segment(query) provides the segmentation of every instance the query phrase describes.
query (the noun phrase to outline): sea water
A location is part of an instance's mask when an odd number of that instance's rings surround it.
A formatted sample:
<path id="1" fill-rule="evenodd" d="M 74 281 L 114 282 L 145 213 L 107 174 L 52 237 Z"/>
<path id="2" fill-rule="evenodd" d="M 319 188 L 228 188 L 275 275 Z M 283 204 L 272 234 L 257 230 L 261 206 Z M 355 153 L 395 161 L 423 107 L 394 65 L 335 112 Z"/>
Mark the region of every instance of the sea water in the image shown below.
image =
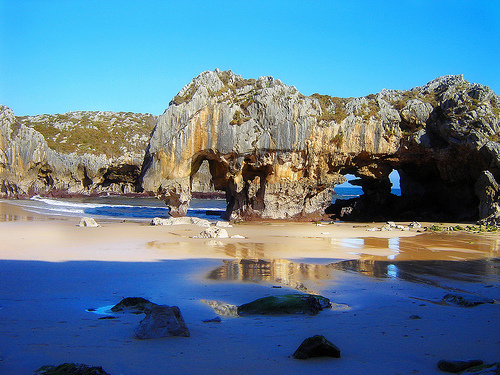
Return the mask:
<path id="1" fill-rule="evenodd" d="M 74 198 L 51 198 L 36 196 L 26 200 L 9 201 L 9 203 L 21 206 L 24 210 L 38 214 L 80 217 L 85 216 L 113 219 L 132 220 L 149 220 L 155 217 L 169 218 L 169 208 L 159 199 L 152 197 L 135 197 L 111 196 Z M 211 220 L 219 220 L 226 209 L 226 199 L 192 199 L 186 216 L 196 217 Z M 355 186 L 347 187 L 336 187 L 335 192 L 332 196 L 332 202 L 338 199 L 348 199 L 360 196 L 362 192 L 362 188 Z M 393 189 L 393 194 L 400 195 L 399 189 Z"/>
<path id="2" fill-rule="evenodd" d="M 28 200 L 9 201 L 9 203 L 15 204 L 30 212 L 47 215 L 66 216 L 81 217 L 86 216 L 111 219 L 149 220 L 155 217 L 165 218 L 169 217 L 169 208 L 159 199 L 152 197 L 133 197 L 111 196 L 76 198 L 50 198 L 35 196 Z M 192 199 L 187 215 L 207 219 L 217 220 L 225 212 L 226 206 L 225 200 L 217 199 Z"/>

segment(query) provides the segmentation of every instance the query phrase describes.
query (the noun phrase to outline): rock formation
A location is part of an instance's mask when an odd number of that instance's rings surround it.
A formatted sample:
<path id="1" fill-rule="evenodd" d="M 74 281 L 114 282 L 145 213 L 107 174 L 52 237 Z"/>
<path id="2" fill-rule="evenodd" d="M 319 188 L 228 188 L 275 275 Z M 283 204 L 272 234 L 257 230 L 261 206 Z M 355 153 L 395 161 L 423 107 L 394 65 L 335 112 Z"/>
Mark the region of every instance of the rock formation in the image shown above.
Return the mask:
<path id="1" fill-rule="evenodd" d="M 43 194 L 47 195 L 143 192 L 156 195 L 170 207 L 172 216 L 185 216 L 193 191 L 225 191 L 227 203 L 226 219 L 320 219 L 327 213 L 330 217 L 351 220 L 463 220 L 482 219 L 485 224 L 500 224 L 499 186 L 500 168 L 500 98 L 489 87 L 467 82 L 461 75 L 440 77 L 423 86 L 404 91 L 389 90 L 359 98 L 339 98 L 316 94 L 304 97 L 296 88 L 271 77 L 245 79 L 231 72 L 215 70 L 201 73 L 180 91 L 157 121 L 148 144 L 148 139 L 156 118 L 150 115 L 120 114 L 108 112 L 77 112 L 61 115 L 46 115 L 23 118 L 17 117 L 7 107 L 0 107 L 0 194 L 9 197 Z M 358 176 L 354 183 L 363 187 L 363 197 L 348 201 L 338 201 L 330 206 L 334 186 L 345 181 L 346 173 Z M 400 173 L 401 197 L 392 196 L 389 175 L 394 169 Z"/>
<path id="2" fill-rule="evenodd" d="M 333 217 L 354 220 L 384 220 L 392 218 L 425 218 L 478 219 L 478 211 L 498 216 L 498 209 L 490 206 L 499 199 L 496 180 L 500 175 L 499 115 L 500 111 L 500 98 L 488 87 L 467 82 L 460 76 L 445 76 L 407 91 L 383 90 L 378 94 L 360 98 L 346 99 L 316 94 L 308 97 L 299 93 L 297 89 L 271 77 L 245 79 L 233 73 L 215 70 L 202 73 L 182 89 L 159 118 L 148 147 L 142 173 L 142 185 L 145 190 L 153 192 L 170 206 L 172 215 L 185 216 L 191 196 L 192 177 L 203 162 L 208 161 L 214 187 L 227 193 L 227 219 L 300 219 L 321 217 L 330 203 L 334 185 L 343 182 L 345 174 L 354 174 L 364 193 L 361 198 L 348 202 L 337 202 L 326 211 Z M 400 173 L 402 198 L 391 195 L 389 175 L 394 169 Z"/>
<path id="3" fill-rule="evenodd" d="M 36 194 L 57 196 L 98 194 L 103 193 L 132 193 L 136 191 L 136 185 L 148 140 L 157 117 L 147 114 L 141 114 L 106 112 L 72 112 L 60 115 L 43 115 L 23 117 L 16 117 L 11 109 L 0 105 L 0 197 L 16 197 L 31 196 Z"/>
<path id="4" fill-rule="evenodd" d="M 341 353 L 340 349 L 330 342 L 324 336 L 320 335 L 315 335 L 304 340 L 296 351 L 294 352 L 293 357 L 295 359 L 308 359 L 318 357 L 330 357 L 339 358 L 341 357 Z"/>

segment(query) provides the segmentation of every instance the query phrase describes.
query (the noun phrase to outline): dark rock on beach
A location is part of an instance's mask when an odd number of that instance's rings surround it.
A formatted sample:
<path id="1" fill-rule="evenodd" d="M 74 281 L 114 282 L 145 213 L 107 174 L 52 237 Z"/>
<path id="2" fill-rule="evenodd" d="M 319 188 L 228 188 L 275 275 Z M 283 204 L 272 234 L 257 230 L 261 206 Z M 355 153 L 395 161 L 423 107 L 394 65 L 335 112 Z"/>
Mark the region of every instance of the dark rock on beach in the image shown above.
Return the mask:
<path id="1" fill-rule="evenodd" d="M 329 299 L 321 296 L 308 294 L 287 294 L 289 295 L 272 296 L 261 298 L 249 303 L 244 304 L 238 307 L 237 311 L 239 316 L 252 315 L 268 315 L 291 314 L 304 314 L 315 315 L 325 308 L 332 307 Z"/>
<path id="2" fill-rule="evenodd" d="M 330 357 L 341 358 L 340 349 L 330 342 L 324 336 L 320 335 L 316 335 L 305 339 L 293 355 L 294 359 L 307 359 L 315 357 L 324 357 L 328 356 Z"/>
<path id="3" fill-rule="evenodd" d="M 127 312 L 134 313 L 138 314 L 143 312 L 147 308 L 151 308 L 157 305 L 141 297 L 128 297 L 123 299 L 117 304 L 111 308 L 111 312 Z"/>
<path id="4" fill-rule="evenodd" d="M 136 336 L 140 339 L 153 339 L 174 336 L 179 336 L 190 337 L 190 334 L 178 307 L 174 306 L 160 305 L 156 305 L 143 311 L 147 316 L 141 321 L 139 326 L 135 330 Z"/>
<path id="5" fill-rule="evenodd" d="M 301 314 L 316 315 L 322 310 L 326 308 L 332 308 L 332 304 L 328 298 L 322 296 L 310 294 L 286 294 L 288 295 L 270 296 L 261 298 L 239 306 L 219 301 L 209 300 L 201 300 L 205 303 L 212 307 L 217 314 L 223 316 L 234 317 L 252 315 L 274 315 Z"/>
<path id="6" fill-rule="evenodd" d="M 128 297 L 123 299 L 117 304 L 111 308 L 111 312 L 123 312 L 137 314 L 143 313 L 146 315 L 144 319 L 140 321 L 139 325 L 135 330 L 136 336 L 140 339 L 146 339 L 159 338 L 173 336 L 182 336 L 189 337 L 190 333 L 181 314 L 180 309 L 176 306 L 159 305 L 141 297 Z"/>
<path id="7" fill-rule="evenodd" d="M 207 319 L 201 321 L 204 323 L 220 323 L 222 322 L 221 318 L 217 316 L 217 317 L 211 319 Z"/>
<path id="8" fill-rule="evenodd" d="M 500 363 L 496 362 L 497 363 L 485 364 L 484 364 L 468 368 L 460 372 L 460 374 L 469 375 L 500 375 Z"/>
<path id="9" fill-rule="evenodd" d="M 480 297 L 476 296 L 467 296 L 455 294 L 448 294 L 443 297 L 443 301 L 449 304 L 461 307 L 469 308 L 470 307 L 474 307 L 479 305 L 488 303 L 493 305 L 494 300 L 487 298 Z"/>
<path id="10" fill-rule="evenodd" d="M 483 364 L 483 361 L 479 360 L 460 361 L 454 360 L 440 360 L 437 365 L 440 370 L 445 372 L 454 373 L 458 373 L 471 367 L 477 366 Z"/>
<path id="11" fill-rule="evenodd" d="M 57 365 L 49 365 L 40 367 L 34 374 L 37 375 L 110 375 L 104 371 L 102 367 L 94 367 L 83 364 L 67 363 Z"/>

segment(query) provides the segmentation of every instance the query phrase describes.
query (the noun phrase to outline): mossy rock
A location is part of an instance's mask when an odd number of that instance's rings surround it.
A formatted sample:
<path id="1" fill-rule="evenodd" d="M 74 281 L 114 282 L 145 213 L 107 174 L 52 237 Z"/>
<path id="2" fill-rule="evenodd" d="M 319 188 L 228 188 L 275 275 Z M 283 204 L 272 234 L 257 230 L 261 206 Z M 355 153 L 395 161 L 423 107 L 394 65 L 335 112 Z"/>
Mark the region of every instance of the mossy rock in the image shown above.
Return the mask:
<path id="1" fill-rule="evenodd" d="M 270 315 L 293 314 L 304 314 L 315 315 L 324 308 L 332 307 L 330 301 L 328 298 L 316 295 L 308 294 L 287 294 L 289 295 L 272 296 L 261 298 L 249 303 L 244 304 L 238 307 L 237 311 L 239 316 L 252 315 Z"/>
<path id="2" fill-rule="evenodd" d="M 143 313 L 146 308 L 150 308 L 158 305 L 151 302 L 144 298 L 140 297 L 128 297 L 123 299 L 117 304 L 111 308 L 111 312 L 119 312 L 124 311 L 134 313 Z"/>
<path id="3" fill-rule="evenodd" d="M 83 364 L 68 363 L 64 363 L 56 366 L 50 365 L 43 366 L 38 369 L 35 373 L 35 375 L 110 375 L 101 368 L 103 367 L 93 367 Z"/>

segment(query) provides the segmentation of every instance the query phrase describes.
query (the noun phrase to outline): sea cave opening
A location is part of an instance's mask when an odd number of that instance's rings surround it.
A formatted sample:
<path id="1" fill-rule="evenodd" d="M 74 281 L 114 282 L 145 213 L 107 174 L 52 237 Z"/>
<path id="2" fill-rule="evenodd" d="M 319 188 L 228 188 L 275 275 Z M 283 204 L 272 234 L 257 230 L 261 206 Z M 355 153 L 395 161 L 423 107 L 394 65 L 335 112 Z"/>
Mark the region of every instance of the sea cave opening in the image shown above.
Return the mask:
<path id="1" fill-rule="evenodd" d="M 359 172 L 351 169 L 344 171 L 345 182 L 334 187 L 334 192 L 331 206 L 326 209 L 325 213 L 329 215 L 333 219 L 348 220 L 357 221 L 378 219 L 383 220 L 390 217 L 397 207 L 401 194 L 400 175 L 398 170 L 390 168 L 387 175 L 376 178 L 361 175 Z"/>
<path id="2" fill-rule="evenodd" d="M 209 219 L 218 218 L 225 213 L 227 205 L 226 200 L 226 192 L 221 184 L 217 179 L 218 171 L 220 169 L 215 160 L 205 159 L 198 159 L 193 165 L 193 172 L 190 179 L 192 197 L 188 211 L 188 216 L 195 216 Z"/>

